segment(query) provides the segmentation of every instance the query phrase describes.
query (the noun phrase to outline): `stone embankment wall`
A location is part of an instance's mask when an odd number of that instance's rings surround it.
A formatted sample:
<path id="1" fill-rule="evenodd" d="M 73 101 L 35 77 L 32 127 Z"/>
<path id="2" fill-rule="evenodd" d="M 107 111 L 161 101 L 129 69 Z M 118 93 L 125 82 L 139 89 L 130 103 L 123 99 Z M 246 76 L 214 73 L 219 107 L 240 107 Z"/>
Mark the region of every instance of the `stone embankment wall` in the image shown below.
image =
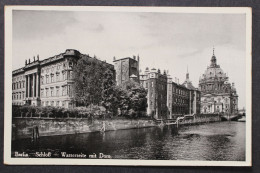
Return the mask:
<path id="1" fill-rule="evenodd" d="M 47 118 L 14 118 L 12 126 L 12 139 L 31 138 L 36 126 L 40 136 L 51 136 L 60 135 L 73 134 L 93 132 L 98 132 L 102 130 L 106 131 L 117 130 L 138 128 L 153 127 L 159 124 L 152 120 L 142 120 L 118 119 L 104 120 L 106 121 L 100 120 L 95 120 L 91 121 L 87 119 L 79 119 L 73 118 L 69 119 Z M 220 116 L 215 114 L 205 114 L 203 115 L 196 115 L 195 117 L 189 116 L 179 121 L 178 125 L 190 125 L 204 123 L 221 121 Z"/>
<path id="2" fill-rule="evenodd" d="M 221 121 L 221 117 L 219 115 L 215 114 L 202 114 L 200 115 L 196 115 L 193 117 L 186 117 L 181 121 L 178 123 L 181 125 L 194 124 L 207 123 L 212 122 L 216 122 Z"/>
<path id="3" fill-rule="evenodd" d="M 75 134 L 81 133 L 96 132 L 102 130 L 102 129 L 106 131 L 125 129 L 141 128 L 148 127 L 157 126 L 153 120 L 131 120 L 127 119 L 105 120 L 106 121 L 100 120 L 95 120 L 91 121 L 87 119 L 63 119 L 31 118 L 13 118 L 13 125 L 12 131 L 13 139 L 26 138 L 31 138 L 32 136 L 33 130 L 37 125 L 39 133 L 39 136 L 52 136 L 56 135 Z"/>

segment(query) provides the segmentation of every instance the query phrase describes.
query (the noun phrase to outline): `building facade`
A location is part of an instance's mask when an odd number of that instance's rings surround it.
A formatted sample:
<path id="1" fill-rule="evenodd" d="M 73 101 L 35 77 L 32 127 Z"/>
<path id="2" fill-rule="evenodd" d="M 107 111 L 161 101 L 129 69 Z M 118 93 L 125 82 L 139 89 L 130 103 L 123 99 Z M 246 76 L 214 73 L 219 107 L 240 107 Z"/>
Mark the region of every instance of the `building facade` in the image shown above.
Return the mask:
<path id="1" fill-rule="evenodd" d="M 22 69 L 18 69 L 12 72 L 13 77 L 12 80 L 12 103 L 16 105 L 24 105 L 25 103 L 25 96 L 27 93 L 27 89 L 26 91 L 27 86 L 26 79 L 24 74 L 24 70 Z"/>
<path id="2" fill-rule="evenodd" d="M 189 90 L 184 86 L 172 81 L 170 75 L 168 79 L 167 90 L 168 90 L 167 95 L 168 116 L 168 119 L 176 118 L 176 117 L 190 113 L 189 112 L 189 98 L 190 100 L 189 94 Z"/>
<path id="3" fill-rule="evenodd" d="M 228 76 L 223 71 L 217 63 L 217 61 L 213 48 L 213 53 L 210 66 L 208 66 L 204 74 L 200 77 L 199 84 L 199 88 L 201 91 L 201 113 L 207 114 L 208 113 L 217 113 L 232 114 L 236 114 L 238 110 L 238 97 L 234 83 L 230 84 Z"/>
<path id="4" fill-rule="evenodd" d="M 46 59 L 40 61 L 38 55 L 36 60 L 34 56 L 33 62 L 25 60 L 25 67 L 16 70 L 12 72 L 13 80 L 12 89 L 13 95 L 13 101 L 12 101 L 14 105 L 21 105 L 25 104 L 37 106 L 57 106 L 69 108 L 75 106 L 75 104 L 73 101 L 73 94 L 72 90 L 73 86 L 73 67 L 81 57 L 86 56 L 89 58 L 93 58 L 83 54 L 76 50 L 68 49 L 65 52 Z M 102 62 L 107 64 L 110 68 L 114 68 L 113 65 L 107 63 L 102 61 Z"/>
<path id="5" fill-rule="evenodd" d="M 189 114 L 200 114 L 201 100 L 201 93 L 198 88 L 195 88 L 192 83 L 192 82 L 189 78 L 189 72 L 187 71 L 186 75 L 186 79 L 182 85 L 184 85 L 189 91 L 189 98 L 190 96 L 189 103 Z"/>
<path id="6" fill-rule="evenodd" d="M 147 115 L 152 117 L 156 119 L 166 119 L 167 117 L 167 76 L 165 70 L 162 74 L 159 69 L 157 70 L 154 68 L 150 70 L 147 67 L 144 73 L 140 75 L 140 83 L 143 87 L 147 89 L 148 92 L 147 97 L 147 101 L 148 105 L 147 110 Z"/>
<path id="7" fill-rule="evenodd" d="M 167 97 L 168 115 L 168 119 L 176 118 L 179 116 L 190 114 L 199 114 L 200 109 L 200 91 L 194 87 L 189 79 L 189 73 L 187 72 L 185 81 L 183 84 L 179 84 L 177 79 L 174 83 L 172 79 L 169 74 L 168 76 L 167 83 Z"/>

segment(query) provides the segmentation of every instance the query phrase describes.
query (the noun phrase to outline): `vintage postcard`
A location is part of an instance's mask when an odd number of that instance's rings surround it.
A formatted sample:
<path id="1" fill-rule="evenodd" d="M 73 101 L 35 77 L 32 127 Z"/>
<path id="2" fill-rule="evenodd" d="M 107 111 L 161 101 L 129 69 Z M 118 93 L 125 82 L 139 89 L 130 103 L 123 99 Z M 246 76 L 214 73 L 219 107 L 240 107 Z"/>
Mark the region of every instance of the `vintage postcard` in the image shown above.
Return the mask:
<path id="1" fill-rule="evenodd" d="M 251 8 L 145 7 L 99 7 L 69 6 L 5 6 L 5 97 L 4 134 L 4 163 L 14 165 L 106 165 L 173 166 L 251 166 L 252 148 L 251 137 L 252 105 L 252 59 L 251 55 L 252 17 Z"/>

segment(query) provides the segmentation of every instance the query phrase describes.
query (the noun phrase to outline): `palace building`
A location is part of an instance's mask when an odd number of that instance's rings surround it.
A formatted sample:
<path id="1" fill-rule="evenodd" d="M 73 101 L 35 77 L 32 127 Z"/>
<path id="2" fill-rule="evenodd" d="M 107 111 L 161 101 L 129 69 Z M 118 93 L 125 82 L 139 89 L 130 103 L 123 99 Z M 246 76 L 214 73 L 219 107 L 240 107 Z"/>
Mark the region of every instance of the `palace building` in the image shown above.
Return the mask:
<path id="1" fill-rule="evenodd" d="M 65 52 L 43 60 L 39 60 L 39 56 L 33 58 L 33 61 L 25 61 L 25 66 L 19 69 L 13 71 L 12 98 L 13 105 L 23 105 L 25 104 L 37 106 L 52 106 L 70 108 L 78 105 L 74 102 L 73 91 L 72 93 L 74 83 L 73 76 L 73 67 L 81 57 L 94 58 L 99 61 L 101 61 L 93 57 L 89 57 L 88 55 L 82 54 L 79 51 L 71 49 L 67 49 Z M 185 83 L 181 84 L 177 81 L 173 82 L 171 78 L 165 71 L 163 72 L 154 68 L 150 70 L 147 67 L 144 73 L 139 74 L 139 56 L 135 56 L 118 59 L 113 58 L 114 65 L 109 64 L 104 61 L 100 62 L 106 63 L 106 67 L 114 70 L 116 83 L 118 86 L 127 81 L 132 80 L 138 83 L 146 89 L 148 93 L 147 96 L 147 115 L 156 119 L 171 119 L 186 114 L 195 114 L 199 113 L 200 107 L 200 91 L 194 87 L 189 79 L 189 74 L 187 71 Z"/>
<path id="2" fill-rule="evenodd" d="M 87 55 L 81 54 L 78 50 L 68 49 L 65 52 L 46 59 L 40 61 L 37 55 L 37 59 L 33 58 L 33 62 L 25 60 L 25 67 L 12 71 L 12 81 L 13 79 L 12 88 L 12 103 L 15 105 L 22 105 L 26 104 L 38 106 L 60 106 L 68 108 L 74 106 L 72 89 L 73 85 L 73 66 L 77 61 L 80 57 L 86 56 L 89 58 L 96 58 L 94 57 L 90 57 Z M 114 66 L 103 61 L 102 62 L 107 64 L 110 68 L 114 68 Z"/>
<path id="3" fill-rule="evenodd" d="M 157 71 L 154 67 L 150 72 L 149 68 L 146 68 L 145 73 L 140 75 L 140 83 L 143 87 L 147 89 L 148 92 L 147 97 L 148 108 L 147 109 L 147 115 L 152 117 L 156 119 L 166 119 L 167 115 L 167 76 L 165 70 L 162 74 L 159 68 Z"/>
<path id="4" fill-rule="evenodd" d="M 200 91 L 194 87 L 189 79 L 189 75 L 187 72 L 187 78 L 183 84 L 179 84 L 178 80 L 179 79 L 175 78 L 175 82 L 173 82 L 171 77 L 164 71 L 162 74 L 160 70 L 146 68 L 144 72 L 140 74 L 140 84 L 148 90 L 147 99 L 148 106 L 147 109 L 147 115 L 152 117 L 156 119 L 169 119 L 176 118 L 179 116 L 190 114 L 200 114 Z"/>
<path id="5" fill-rule="evenodd" d="M 213 53 L 210 66 L 208 66 L 204 74 L 200 77 L 199 82 L 199 88 L 201 91 L 201 113 L 205 114 L 210 113 L 218 113 L 233 114 L 237 113 L 238 109 L 238 97 L 234 83 L 230 84 L 228 76 L 223 71 L 217 63 L 217 61 L 216 57 L 214 53 L 214 47 L 213 49 Z"/>

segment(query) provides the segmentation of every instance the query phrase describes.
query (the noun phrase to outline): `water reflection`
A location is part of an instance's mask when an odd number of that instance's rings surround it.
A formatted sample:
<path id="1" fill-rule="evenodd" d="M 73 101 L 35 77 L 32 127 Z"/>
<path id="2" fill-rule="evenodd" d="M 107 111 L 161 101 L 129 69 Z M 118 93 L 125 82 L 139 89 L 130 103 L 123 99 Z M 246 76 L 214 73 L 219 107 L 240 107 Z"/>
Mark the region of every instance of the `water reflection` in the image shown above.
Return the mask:
<path id="1" fill-rule="evenodd" d="M 215 123 L 201 125 L 181 127 L 178 131 L 174 126 L 155 127 L 149 128 L 113 131 L 102 133 L 98 132 L 94 133 L 78 134 L 47 137 L 40 137 L 39 141 L 33 143 L 30 139 L 15 141 L 12 146 L 12 151 L 24 151 L 28 152 L 41 151 L 50 151 L 58 153 L 66 151 L 68 153 L 84 153 L 88 155 L 95 153 L 102 153 L 113 156 L 111 158 L 122 159 L 141 159 L 188 160 L 245 160 L 245 124 L 241 122 L 221 122 Z"/>

